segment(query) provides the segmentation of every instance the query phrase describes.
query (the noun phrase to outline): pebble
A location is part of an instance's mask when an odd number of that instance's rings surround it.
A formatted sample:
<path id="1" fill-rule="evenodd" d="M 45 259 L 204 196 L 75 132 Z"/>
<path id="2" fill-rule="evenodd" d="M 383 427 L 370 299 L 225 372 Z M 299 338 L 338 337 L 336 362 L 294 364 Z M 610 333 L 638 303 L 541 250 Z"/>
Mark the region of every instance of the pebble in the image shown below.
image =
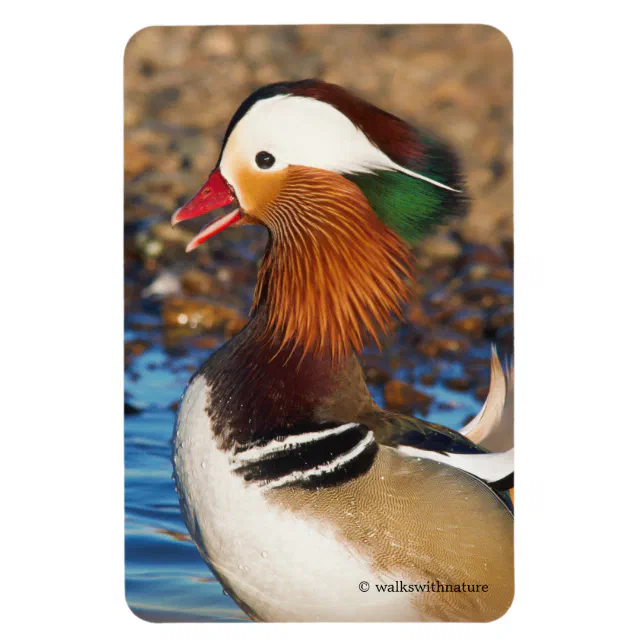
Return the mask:
<path id="1" fill-rule="evenodd" d="M 181 284 L 187 295 L 207 295 L 213 292 L 214 288 L 213 281 L 211 275 L 203 271 L 196 268 L 192 268 L 184 272 L 181 278 Z"/>
<path id="2" fill-rule="evenodd" d="M 461 310 L 451 318 L 449 325 L 458 331 L 469 336 L 474 336 L 478 337 L 482 335 L 485 324 L 485 320 L 482 313 L 478 308 L 470 307 Z"/>
<path id="3" fill-rule="evenodd" d="M 426 413 L 433 401 L 434 398 L 417 390 L 410 385 L 399 380 L 391 380 L 385 384 L 384 393 L 384 398 L 386 407 L 396 411 L 411 413 L 415 411 L 419 411 Z"/>
<path id="4" fill-rule="evenodd" d="M 447 388 L 456 391 L 466 391 L 470 388 L 472 383 L 472 379 L 468 377 L 452 377 L 444 379 L 444 383 Z"/>
<path id="5" fill-rule="evenodd" d="M 124 405 L 124 413 L 126 416 L 135 415 L 142 413 L 142 410 L 131 404 L 132 403 L 125 402 Z"/>
<path id="6" fill-rule="evenodd" d="M 423 385 L 430 386 L 434 385 L 436 382 L 437 377 L 435 373 L 425 373 L 421 375 L 420 380 Z"/>
<path id="7" fill-rule="evenodd" d="M 172 295 L 178 295 L 181 291 L 181 284 L 176 274 L 170 271 L 162 271 L 149 286 L 144 289 L 141 293 L 143 297 L 166 297 Z"/>
<path id="8" fill-rule="evenodd" d="M 373 366 L 371 367 L 366 367 L 364 371 L 366 380 L 368 383 L 376 385 L 381 385 L 385 383 L 390 380 L 391 376 L 387 371 L 378 367 Z"/>
<path id="9" fill-rule="evenodd" d="M 431 358 L 439 356 L 449 356 L 463 352 L 469 347 L 470 343 L 466 336 L 443 327 L 440 327 L 427 333 L 422 342 L 417 345 L 417 349 L 424 355 Z"/>
<path id="10" fill-rule="evenodd" d="M 165 327 L 197 330 L 210 331 L 219 329 L 232 328 L 228 325 L 236 324 L 241 327 L 243 318 L 236 310 L 209 302 L 201 299 L 190 299 L 178 297 L 173 297 L 164 302 L 162 317 Z"/>
<path id="11" fill-rule="evenodd" d="M 489 318 L 489 326 L 493 329 L 499 329 L 505 326 L 512 326 L 514 317 L 513 312 L 513 305 L 506 305 L 492 312 Z"/>

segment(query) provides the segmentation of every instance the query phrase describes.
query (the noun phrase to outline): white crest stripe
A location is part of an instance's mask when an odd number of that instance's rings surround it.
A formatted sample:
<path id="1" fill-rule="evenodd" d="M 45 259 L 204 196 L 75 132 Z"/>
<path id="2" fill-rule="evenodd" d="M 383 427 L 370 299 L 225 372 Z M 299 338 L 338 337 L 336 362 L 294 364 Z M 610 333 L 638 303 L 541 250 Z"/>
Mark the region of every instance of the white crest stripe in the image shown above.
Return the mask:
<path id="1" fill-rule="evenodd" d="M 443 189 L 454 192 L 461 192 L 461 191 L 451 187 L 418 173 L 411 171 L 400 165 L 392 162 L 393 167 L 402 172 L 408 175 L 434 185 Z"/>

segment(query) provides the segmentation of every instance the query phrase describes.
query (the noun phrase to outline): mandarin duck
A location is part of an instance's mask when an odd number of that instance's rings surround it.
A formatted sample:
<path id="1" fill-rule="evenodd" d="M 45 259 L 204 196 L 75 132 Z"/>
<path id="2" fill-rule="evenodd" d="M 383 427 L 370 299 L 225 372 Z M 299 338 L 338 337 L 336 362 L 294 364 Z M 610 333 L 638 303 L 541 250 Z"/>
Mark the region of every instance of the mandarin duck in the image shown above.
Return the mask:
<path id="1" fill-rule="evenodd" d="M 491 621 L 505 614 L 513 599 L 513 509 L 507 490 L 512 487 L 513 465 L 504 375 L 494 355 L 490 395 L 478 416 L 462 432 L 380 408 L 370 396 L 357 356 L 367 340 L 388 329 L 392 316 L 400 316 L 412 273 L 409 244 L 468 205 L 457 158 L 446 144 L 341 88 L 319 80 L 274 83 L 254 91 L 239 107 L 227 128 L 218 163 L 201 190 L 172 216 L 173 225 L 228 205 L 237 207 L 208 225 L 188 244 L 188 252 L 233 224 L 256 223 L 268 228 L 268 242 L 259 271 L 249 323 L 234 337 L 218 349 L 193 376 L 181 400 L 173 438 L 173 465 L 183 520 L 199 552 L 225 590 L 252 619 L 263 621 Z M 481 444 L 491 438 L 504 449 L 493 453 Z"/>

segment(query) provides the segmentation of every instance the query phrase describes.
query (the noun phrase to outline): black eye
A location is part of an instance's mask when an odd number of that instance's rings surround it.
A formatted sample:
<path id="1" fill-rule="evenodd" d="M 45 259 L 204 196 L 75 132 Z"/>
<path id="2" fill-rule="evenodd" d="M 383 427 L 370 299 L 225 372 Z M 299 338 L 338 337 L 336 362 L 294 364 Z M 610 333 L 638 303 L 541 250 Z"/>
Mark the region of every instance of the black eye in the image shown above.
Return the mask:
<path id="1" fill-rule="evenodd" d="M 260 169 L 267 169 L 273 166 L 275 162 L 275 157 L 271 154 L 265 151 L 261 151 L 257 153 L 255 158 L 255 162 Z"/>

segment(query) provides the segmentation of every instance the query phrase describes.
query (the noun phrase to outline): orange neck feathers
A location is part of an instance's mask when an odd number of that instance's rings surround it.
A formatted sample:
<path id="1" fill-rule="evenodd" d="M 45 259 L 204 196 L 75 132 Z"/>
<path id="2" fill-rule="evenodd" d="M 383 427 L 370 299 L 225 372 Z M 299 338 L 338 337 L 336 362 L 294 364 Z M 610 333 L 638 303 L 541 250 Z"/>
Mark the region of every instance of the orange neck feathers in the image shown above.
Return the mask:
<path id="1" fill-rule="evenodd" d="M 388 330 L 392 314 L 401 317 L 400 303 L 409 298 L 409 287 L 405 280 L 411 278 L 410 254 L 404 242 L 374 214 L 366 198 L 354 183 L 332 172 L 291 165 L 277 196 L 252 217 L 268 227 L 270 239 L 259 273 L 252 312 L 265 304 L 268 314 L 267 330 L 271 340 L 276 341 L 280 351 L 290 345 L 316 355 L 328 352 L 334 360 L 346 358 L 353 350 L 360 352 L 368 336 L 378 342 L 378 332 Z"/>

